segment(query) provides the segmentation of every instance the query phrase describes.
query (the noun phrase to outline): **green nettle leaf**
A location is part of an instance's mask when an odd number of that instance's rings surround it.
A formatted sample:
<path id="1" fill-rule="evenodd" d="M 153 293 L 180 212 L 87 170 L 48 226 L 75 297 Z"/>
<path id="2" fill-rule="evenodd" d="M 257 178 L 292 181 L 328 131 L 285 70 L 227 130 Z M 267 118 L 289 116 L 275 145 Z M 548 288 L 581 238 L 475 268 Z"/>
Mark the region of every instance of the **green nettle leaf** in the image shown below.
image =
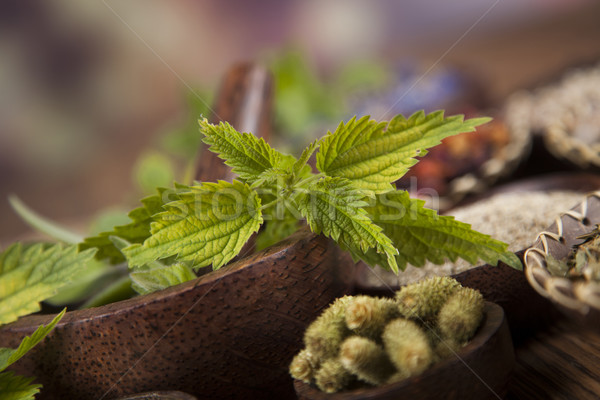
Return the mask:
<path id="1" fill-rule="evenodd" d="M 4 250 L 0 255 L 0 275 L 5 274 L 9 272 L 18 267 L 23 254 L 23 245 L 20 243 L 14 243 Z M 27 255 L 31 255 L 28 252 Z"/>
<path id="2" fill-rule="evenodd" d="M 235 180 L 231 183 L 221 181 L 214 183 L 203 183 L 198 186 L 190 187 L 189 191 L 179 194 L 180 199 L 164 205 L 165 211 L 155 216 L 155 221 L 151 226 L 151 236 L 141 244 L 135 244 L 123 250 L 131 267 L 138 267 L 156 260 L 176 255 L 178 261 L 190 261 L 195 269 L 212 264 L 214 269 L 218 269 L 238 254 L 244 244 L 252 234 L 258 230 L 263 221 L 259 195 L 246 184 Z"/>
<path id="3" fill-rule="evenodd" d="M 96 258 L 100 260 L 108 259 L 113 264 L 123 263 L 125 259 L 121 252 L 108 237 L 113 236 L 118 237 L 126 240 L 131 243 L 141 243 L 150 236 L 150 225 L 153 220 L 152 216 L 163 211 L 162 205 L 171 200 L 178 190 L 184 190 L 183 188 L 174 190 L 163 188 L 158 188 L 158 194 L 147 197 L 141 200 L 143 206 L 133 210 L 129 213 L 130 223 L 125 225 L 115 226 L 112 231 L 103 232 L 96 236 L 86 238 L 79 246 L 80 250 L 92 248 L 97 248 Z"/>
<path id="4" fill-rule="evenodd" d="M 473 131 L 475 127 L 489 121 L 489 118 L 479 118 L 463 121 L 463 115 L 452 116 L 444 118 L 443 111 L 437 111 L 427 115 L 421 110 L 407 119 L 401 115 L 396 116 L 389 122 L 377 122 L 366 116 L 359 119 L 353 118 L 347 124 L 341 123 L 334 133 L 330 133 L 320 141 L 320 149 L 317 155 L 317 169 L 330 176 L 343 177 L 352 180 L 356 187 L 380 193 L 393 189 L 391 184 L 405 174 L 417 161 L 414 157 L 426 155 L 426 149 L 437 145 L 446 137 L 465 132 Z"/>
<path id="5" fill-rule="evenodd" d="M 84 301 L 96 293 L 101 288 L 123 275 L 122 269 L 107 264 L 99 260 L 92 259 L 86 263 L 86 268 L 74 273 L 71 278 L 71 283 L 61 288 L 56 295 L 44 301 L 53 306 L 60 306 L 73 305 Z"/>
<path id="6" fill-rule="evenodd" d="M 130 276 L 132 281 L 132 287 L 137 293 L 142 295 L 167 288 L 196 278 L 197 277 L 193 270 L 184 263 L 175 263 L 175 264 L 147 270 L 135 271 L 131 272 Z"/>
<path id="7" fill-rule="evenodd" d="M 159 261 L 153 261 L 147 264 L 141 266 L 137 266 L 133 269 L 136 271 L 144 270 L 148 270 L 161 267 L 172 264 L 174 256 L 170 258 L 165 260 Z M 114 236 L 110 236 L 110 239 L 117 248 L 122 251 L 133 244 L 124 239 Z"/>
<path id="8" fill-rule="evenodd" d="M 313 141 L 315 142 L 310 143 L 308 147 L 303 151 L 299 159 L 293 164 L 292 169 L 293 174 L 297 176 L 301 175 L 307 164 L 312 154 L 316 151 L 319 146 L 318 141 Z"/>
<path id="9" fill-rule="evenodd" d="M 288 179 L 289 175 L 288 171 L 280 168 L 269 168 L 261 173 L 253 182 L 251 186 L 252 189 L 259 188 L 264 191 L 274 185 L 283 185 L 284 180 Z"/>
<path id="10" fill-rule="evenodd" d="M 437 145 L 445 137 L 474 130 L 476 126 L 486 122 L 486 118 L 463 120 L 462 116 L 446 117 L 439 111 L 426 115 L 420 111 L 407 119 L 400 115 L 387 122 L 378 122 L 365 117 L 340 124 L 334 132 L 308 146 L 298 159 L 272 149 L 264 140 L 247 133 L 238 133 L 229 123 L 211 124 L 205 119 L 199 121 L 204 140 L 240 177 L 242 181 L 210 183 L 199 183 L 194 186 L 175 185 L 174 189 L 159 189 L 158 194 L 142 199 L 143 206 L 129 213 L 131 222 L 85 240 L 79 248 L 98 248 L 97 258 L 117 263 L 127 260 L 131 269 L 131 283 L 141 294 L 194 278 L 193 270 L 212 264 L 214 269 L 220 268 L 240 252 L 244 244 L 262 224 L 264 214 L 269 223 L 258 237 L 258 247 L 262 248 L 289 236 L 297 227 L 297 221 L 305 218 L 313 232 L 322 233 L 336 240 L 340 246 L 373 265 L 378 264 L 396 271 L 409 263 L 419 267 L 427 260 L 437 263 L 462 258 L 472 263 L 482 260 L 494 264 L 501 260 L 515 267 L 521 267 L 517 256 L 505 250 L 507 245 L 472 230 L 470 226 L 423 208 L 423 203 L 409 198 L 406 192 L 394 192 L 392 184 L 417 162 L 415 156 L 426 154 L 427 148 Z M 58 263 L 59 258 L 69 264 L 68 257 L 60 257 L 58 248 L 40 246 L 21 251 L 20 247 L 11 247 L 0 255 L 0 288 L 19 288 L 5 276 L 13 276 L 24 281 L 31 277 L 18 275 L 20 270 L 38 263 Z M 0 309 L 12 318 L 38 309 L 37 301 L 21 304 L 29 295 L 45 296 L 51 291 L 45 281 L 21 283 L 25 296 L 9 294 L 0 300 Z M 320 173 L 314 174 L 307 162 L 315 152 Z M 124 277 L 117 285 L 131 291 L 130 281 Z M 370 206 L 366 200 L 375 200 Z"/>
<path id="11" fill-rule="evenodd" d="M 40 308 L 39 302 L 51 297 L 74 277 L 79 268 L 87 267 L 94 256 L 117 263 L 127 260 L 130 270 L 129 276 L 118 276 L 84 306 L 93 306 L 132 295 L 133 290 L 145 294 L 194 279 L 196 269 L 210 265 L 216 270 L 234 258 L 267 218 L 269 223 L 258 237 L 257 246 L 263 247 L 283 239 L 297 229 L 299 219 L 305 218 L 312 231 L 332 238 L 344 249 L 373 265 L 377 264 L 397 272 L 408 264 L 421 267 L 427 260 L 440 264 L 447 260 L 455 261 L 460 257 L 473 264 L 480 260 L 495 265 L 500 260 L 518 269 L 522 268 L 519 258 L 507 250 L 507 245 L 471 229 L 469 225 L 425 208 L 423 201 L 411 199 L 406 191 L 394 191 L 392 184 L 417 162 L 416 158 L 448 136 L 472 130 L 489 119 L 482 118 L 463 121 L 462 115 L 444 118 L 442 110 L 426 115 L 420 111 L 407 119 L 400 115 L 387 122 L 377 122 L 365 117 L 340 124 L 335 132 L 309 145 L 298 159 L 272 149 L 264 140 L 247 133 L 239 133 L 227 123 L 211 124 L 205 119 L 199 121 L 204 140 L 243 181 L 204 183 L 188 186 L 175 184 L 174 189 L 158 188 L 158 194 L 142 199 L 142 206 L 129 213 L 130 222 L 84 240 L 79 246 L 41 243 L 30 245 L 14 244 L 0 254 L 0 324 L 9 323 Z M 31 399 L 40 389 L 32 380 L 2 371 L 36 345 L 53 329 L 64 314 L 64 310 L 46 326 L 41 326 L 16 349 L 0 348 L 0 399 Z M 66 240 L 75 240 L 25 209 L 32 222 Z M 314 175 L 308 161 L 317 149 L 317 168 L 321 173 Z M 82 286 L 66 297 L 79 296 Z"/>
<path id="12" fill-rule="evenodd" d="M 12 322 L 21 316 L 40 310 L 39 302 L 55 295 L 59 289 L 69 283 L 72 277 L 78 269 L 85 267 L 87 263 L 94 255 L 95 249 L 78 252 L 76 245 L 66 246 L 59 244 L 49 246 L 41 243 L 26 247 L 18 243 L 8 248 L 0 259 L 2 263 L 0 267 L 0 324 Z"/>
<path id="13" fill-rule="evenodd" d="M 16 375 L 11 371 L 0 373 L 0 400 L 34 400 L 36 394 L 38 394 L 42 385 L 32 383 L 34 378 L 27 377 Z"/>
<path id="14" fill-rule="evenodd" d="M 35 378 L 26 377 L 15 375 L 12 371 L 2 372 L 12 364 L 16 362 L 46 337 L 55 327 L 65 314 L 65 309 L 55 317 L 49 324 L 38 327 L 31 336 L 26 336 L 16 349 L 8 348 L 0 348 L 0 400 L 15 400 L 34 399 L 35 394 L 37 394 L 42 385 L 32 383 Z"/>
<path id="15" fill-rule="evenodd" d="M 372 222 L 363 207 L 366 206 L 364 191 L 356 189 L 349 180 L 342 178 L 325 177 L 308 186 L 306 195 L 301 198 L 299 202 L 300 211 L 307 221 L 312 231 L 316 233 L 321 233 L 332 238 L 343 248 L 352 252 L 359 251 L 365 252 L 370 249 L 388 259 L 388 263 L 393 270 L 397 270 L 395 256 L 398 252 L 381 228 Z"/>
<path id="16" fill-rule="evenodd" d="M 273 149 L 265 142 L 263 138 L 259 138 L 249 133 L 238 133 L 228 122 L 222 122 L 218 125 L 211 124 L 205 119 L 199 120 L 200 130 L 204 137 L 203 141 L 210 146 L 210 150 L 215 153 L 243 180 L 249 183 L 253 183 L 263 171 L 275 167 L 279 167 L 284 155 Z"/>
<path id="17" fill-rule="evenodd" d="M 0 372 L 5 370 L 9 366 L 16 362 L 21 358 L 29 351 L 44 339 L 54 328 L 62 318 L 66 312 L 66 308 L 54 317 L 51 322 L 46 325 L 42 325 L 36 329 L 32 335 L 24 338 L 17 349 L 5 348 L 0 348 Z"/>
<path id="18" fill-rule="evenodd" d="M 506 250 L 507 245 L 488 236 L 471 229 L 470 225 L 456 220 L 450 216 L 440 216 L 433 210 L 423 207 L 424 201 L 416 199 L 411 199 L 406 191 L 393 191 L 376 195 L 374 205 L 365 208 L 374 223 L 383 228 L 383 232 L 396 244 L 399 252 L 395 258 L 399 267 L 403 270 L 408 263 L 417 267 L 421 266 L 428 260 L 436 264 L 441 264 L 448 260 L 455 261 L 460 257 L 474 265 L 479 259 L 496 266 L 498 259 L 517 269 L 522 269 L 520 261 L 516 255 Z M 365 254 L 358 255 L 371 265 L 379 264 L 380 266 L 393 269 L 386 258 L 369 249 Z"/>

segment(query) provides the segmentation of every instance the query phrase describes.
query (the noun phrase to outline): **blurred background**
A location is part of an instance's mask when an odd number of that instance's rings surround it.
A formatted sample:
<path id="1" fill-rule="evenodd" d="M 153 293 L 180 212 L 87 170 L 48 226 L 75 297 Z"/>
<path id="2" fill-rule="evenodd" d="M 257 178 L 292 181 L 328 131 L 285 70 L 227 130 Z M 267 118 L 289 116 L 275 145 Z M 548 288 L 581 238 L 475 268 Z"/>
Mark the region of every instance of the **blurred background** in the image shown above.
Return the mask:
<path id="1" fill-rule="evenodd" d="M 184 179 L 198 144 L 195 121 L 200 113 L 208 113 L 221 78 L 235 62 L 252 61 L 268 66 L 276 76 L 275 127 L 282 143 L 293 150 L 352 115 L 370 112 L 375 118 L 388 117 L 386 111 L 411 112 L 415 108 L 443 105 L 448 86 L 451 100 L 457 93 L 488 107 L 500 106 L 510 94 L 551 80 L 571 66 L 600 60 L 600 3 L 592 0 L 459 0 L 444 2 L 427 0 L 327 1 L 292 1 L 142 0 L 85 2 L 73 0 L 1 0 L 0 11 L 0 244 L 24 236 L 29 229 L 10 208 L 7 197 L 13 193 L 37 212 L 85 232 L 96 217 L 113 209 L 116 220 L 153 186 Z"/>

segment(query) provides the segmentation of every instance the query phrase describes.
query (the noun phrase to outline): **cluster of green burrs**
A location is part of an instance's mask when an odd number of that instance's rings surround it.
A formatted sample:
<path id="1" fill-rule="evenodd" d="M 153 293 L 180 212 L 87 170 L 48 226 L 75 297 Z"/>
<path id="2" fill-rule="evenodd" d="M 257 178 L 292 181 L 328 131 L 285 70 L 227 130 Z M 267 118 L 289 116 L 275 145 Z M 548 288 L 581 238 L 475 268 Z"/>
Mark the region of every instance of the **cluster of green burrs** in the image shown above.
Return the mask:
<path id="1" fill-rule="evenodd" d="M 456 280 L 448 277 L 433 277 L 404 287 L 396 293 L 395 298 L 379 298 L 362 295 L 342 297 L 336 300 L 307 328 L 304 337 L 305 348 L 298 353 L 291 362 L 290 373 L 296 379 L 315 384 L 324 392 L 333 393 L 362 384 L 366 386 L 375 386 L 399 381 L 421 373 L 434 363 L 455 353 L 473 337 L 483 318 L 484 300 L 479 291 L 461 286 Z"/>

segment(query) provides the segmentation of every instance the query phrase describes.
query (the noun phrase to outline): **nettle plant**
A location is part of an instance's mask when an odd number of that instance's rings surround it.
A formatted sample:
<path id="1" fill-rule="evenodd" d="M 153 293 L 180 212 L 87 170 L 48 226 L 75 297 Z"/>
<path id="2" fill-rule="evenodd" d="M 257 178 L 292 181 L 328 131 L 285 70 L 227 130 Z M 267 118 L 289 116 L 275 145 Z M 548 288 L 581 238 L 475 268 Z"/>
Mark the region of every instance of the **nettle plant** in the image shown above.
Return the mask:
<path id="1" fill-rule="evenodd" d="M 199 121 L 204 142 L 239 176 L 231 182 L 199 182 L 191 186 L 176 185 L 175 190 L 160 189 L 158 195 L 143 200 L 144 207 L 131 212 L 132 223 L 84 241 L 83 247 L 98 247 L 98 257 L 112 257 L 117 262 L 123 255 L 134 272 L 132 279 L 139 286 L 145 286 L 134 271 L 145 271 L 144 279 L 154 279 L 165 270 L 165 263 L 179 272 L 211 265 L 216 270 L 238 255 L 247 240 L 266 223 L 257 240 L 260 248 L 287 236 L 298 228 L 298 221 L 305 220 L 312 231 L 332 238 L 356 260 L 360 259 L 372 266 L 379 265 L 396 273 L 408 265 L 421 266 L 428 260 L 437 264 L 460 257 L 472 263 L 482 260 L 495 265 L 499 259 L 516 268 L 522 267 L 519 258 L 506 250 L 507 245 L 488 236 L 472 230 L 469 225 L 425 208 L 423 200 L 411 199 L 406 191 L 396 190 L 393 184 L 431 147 L 440 143 L 445 137 L 474 130 L 476 126 L 488 122 L 487 117 L 464 120 L 462 116 L 444 117 L 443 111 L 428 114 L 417 112 L 407 119 L 400 114 L 389 121 L 377 122 L 366 116 L 339 125 L 335 131 L 312 143 L 296 158 L 273 149 L 264 140 L 249 133 L 239 133 L 228 123 L 211 124 L 205 118 Z M 307 162 L 315 152 L 317 174 Z"/>
<path id="2" fill-rule="evenodd" d="M 78 243 L 69 233 L 52 227 L 19 204 L 15 207 L 25 219 L 44 230 L 52 230 L 63 243 L 14 244 L 0 253 L 0 325 L 14 321 L 19 317 L 40 310 L 40 303 L 62 290 L 63 298 L 82 300 L 78 294 L 63 294 L 68 281 L 89 280 L 98 274 L 98 264 L 128 264 L 128 276 L 121 278 L 94 299 L 88 299 L 84 306 L 101 305 L 123 287 L 144 294 L 193 279 L 200 268 L 211 266 L 216 270 L 234 258 L 254 233 L 259 232 L 256 241 L 257 248 L 264 248 L 292 234 L 305 219 L 312 232 L 330 237 L 357 260 L 398 272 L 408 265 L 421 266 L 428 260 L 438 264 L 461 257 L 474 265 L 479 259 L 494 265 L 500 260 L 516 268 L 522 267 L 518 257 L 507 250 L 507 245 L 472 229 L 468 225 L 424 207 L 424 201 L 410 198 L 406 191 L 395 189 L 394 183 L 432 147 L 448 136 L 471 131 L 490 119 L 478 118 L 464 121 L 462 116 L 444 117 L 443 111 L 427 114 L 419 111 L 407 119 L 399 114 L 390 121 L 376 122 L 368 117 L 354 118 L 308 146 L 298 158 L 281 153 L 250 133 L 238 133 L 229 123 L 211 124 L 205 118 L 199 121 L 203 141 L 229 165 L 238 177 L 231 182 L 198 182 L 191 185 L 176 184 L 173 189 L 159 188 L 158 193 L 142 200 L 142 206 L 129 213 L 131 221 Z M 17 393 L 24 398 L 32 398 L 40 389 L 31 380 L 2 371 L 40 341 L 64 315 L 64 310 L 49 325 L 41 327 L 17 349 L 0 348 L 0 388 L 3 393 Z M 316 152 L 316 174 L 307 163 Z M 81 271 L 94 271 L 81 277 Z M 86 293 L 80 288 L 76 293 Z"/>

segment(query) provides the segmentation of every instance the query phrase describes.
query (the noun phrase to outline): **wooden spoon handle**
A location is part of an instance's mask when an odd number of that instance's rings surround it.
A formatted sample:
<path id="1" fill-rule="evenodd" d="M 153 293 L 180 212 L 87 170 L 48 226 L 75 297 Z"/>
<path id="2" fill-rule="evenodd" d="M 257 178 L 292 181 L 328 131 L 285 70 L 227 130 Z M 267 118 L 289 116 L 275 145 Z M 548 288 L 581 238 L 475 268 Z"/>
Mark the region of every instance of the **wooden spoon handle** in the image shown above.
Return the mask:
<path id="1" fill-rule="evenodd" d="M 227 73 L 220 87 L 210 120 L 213 124 L 225 120 L 239 131 L 251 133 L 268 141 L 271 131 L 271 109 L 273 93 L 273 82 L 271 74 L 263 67 L 248 63 L 244 63 L 233 66 Z M 219 179 L 232 180 L 231 170 L 215 154 L 209 151 L 207 146 L 202 144 L 198 159 L 196 178 L 199 181 L 215 181 Z"/>

